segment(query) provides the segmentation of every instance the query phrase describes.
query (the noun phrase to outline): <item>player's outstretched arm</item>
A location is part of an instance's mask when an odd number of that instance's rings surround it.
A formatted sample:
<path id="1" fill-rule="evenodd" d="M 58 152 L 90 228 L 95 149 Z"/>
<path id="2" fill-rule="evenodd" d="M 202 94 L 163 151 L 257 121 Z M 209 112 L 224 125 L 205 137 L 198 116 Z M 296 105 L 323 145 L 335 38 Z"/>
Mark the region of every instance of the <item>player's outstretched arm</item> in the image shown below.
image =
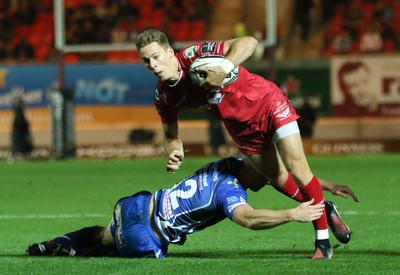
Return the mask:
<path id="1" fill-rule="evenodd" d="M 171 173 L 175 173 L 179 168 L 183 161 L 184 157 L 183 145 L 181 140 L 178 135 L 178 123 L 167 125 L 169 124 L 163 124 L 164 138 L 163 143 L 165 151 L 168 157 L 166 168 L 167 172 Z"/>
<path id="2" fill-rule="evenodd" d="M 320 204 L 312 205 L 313 200 L 302 203 L 298 206 L 296 208 L 284 210 L 280 210 L 254 209 L 248 204 L 242 205 L 236 208 L 234 212 L 232 220 L 236 223 L 242 226 L 250 229 L 255 230 L 269 229 L 292 221 L 303 222 L 311 222 L 321 217 L 323 213 L 324 204 Z"/>
<path id="3" fill-rule="evenodd" d="M 321 187 L 324 191 L 330 191 L 332 194 L 340 196 L 346 198 L 350 196 L 352 197 L 355 202 L 359 202 L 359 200 L 357 196 L 351 188 L 345 185 L 341 185 L 335 184 L 326 180 L 319 178 L 320 183 Z"/>

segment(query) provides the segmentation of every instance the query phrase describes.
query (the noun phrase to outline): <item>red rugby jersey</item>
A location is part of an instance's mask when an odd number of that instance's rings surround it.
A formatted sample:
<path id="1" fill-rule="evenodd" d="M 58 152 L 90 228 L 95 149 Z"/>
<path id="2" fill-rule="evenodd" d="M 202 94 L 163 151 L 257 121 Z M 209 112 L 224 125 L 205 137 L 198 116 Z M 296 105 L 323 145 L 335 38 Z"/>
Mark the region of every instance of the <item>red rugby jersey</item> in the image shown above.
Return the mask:
<path id="1" fill-rule="evenodd" d="M 241 150 L 246 153 L 256 152 L 268 145 L 276 128 L 298 119 L 295 111 L 288 102 L 285 94 L 273 82 L 269 81 L 258 75 L 250 73 L 243 67 L 239 65 L 239 76 L 237 80 L 221 89 L 222 101 L 218 104 L 209 104 L 208 99 L 213 93 L 192 83 L 189 73 L 191 63 L 200 56 L 215 54 L 223 55 L 224 42 L 200 42 L 184 48 L 176 53 L 181 73 L 180 79 L 172 86 L 159 80 L 154 99 L 154 103 L 163 123 L 170 124 L 178 121 L 179 112 L 180 108 L 207 109 L 222 120 L 231 136 Z M 253 145 L 259 149 L 248 151 L 245 147 L 252 147 Z"/>

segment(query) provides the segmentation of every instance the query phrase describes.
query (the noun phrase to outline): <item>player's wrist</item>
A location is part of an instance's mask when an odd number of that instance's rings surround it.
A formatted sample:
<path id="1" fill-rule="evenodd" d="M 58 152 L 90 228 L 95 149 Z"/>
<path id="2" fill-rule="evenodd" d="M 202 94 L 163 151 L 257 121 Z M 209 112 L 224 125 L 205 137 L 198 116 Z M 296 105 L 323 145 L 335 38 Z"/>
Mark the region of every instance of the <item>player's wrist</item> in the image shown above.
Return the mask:
<path id="1" fill-rule="evenodd" d="M 235 67 L 233 63 L 227 59 L 225 58 L 221 61 L 220 65 L 224 71 L 226 73 L 224 74 L 229 74 Z"/>

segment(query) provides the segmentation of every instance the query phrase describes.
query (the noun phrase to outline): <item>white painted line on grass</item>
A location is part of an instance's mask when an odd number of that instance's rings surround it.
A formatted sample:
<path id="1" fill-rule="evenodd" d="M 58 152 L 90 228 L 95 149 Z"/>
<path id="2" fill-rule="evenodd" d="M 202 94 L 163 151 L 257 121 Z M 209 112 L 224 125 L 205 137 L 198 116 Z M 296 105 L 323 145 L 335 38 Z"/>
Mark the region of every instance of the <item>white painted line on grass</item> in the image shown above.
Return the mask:
<path id="1" fill-rule="evenodd" d="M 400 212 L 398 211 L 389 211 L 385 212 L 371 211 L 364 212 L 354 211 L 340 211 L 338 212 L 342 215 L 369 215 L 367 216 L 376 215 L 383 215 L 387 216 L 400 215 Z"/>
<path id="2" fill-rule="evenodd" d="M 10 214 L 6 214 L 4 215 L 0 215 L 0 219 L 58 219 L 85 218 L 98 218 L 109 217 L 112 215 L 100 214 L 32 214 L 22 215 Z"/>

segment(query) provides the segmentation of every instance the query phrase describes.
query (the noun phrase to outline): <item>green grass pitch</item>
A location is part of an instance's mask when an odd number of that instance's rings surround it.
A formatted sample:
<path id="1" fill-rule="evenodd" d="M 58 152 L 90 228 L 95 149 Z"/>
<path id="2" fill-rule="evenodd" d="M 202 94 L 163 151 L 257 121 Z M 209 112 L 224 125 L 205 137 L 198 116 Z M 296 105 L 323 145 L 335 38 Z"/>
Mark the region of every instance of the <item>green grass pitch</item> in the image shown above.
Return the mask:
<path id="1" fill-rule="evenodd" d="M 309 157 L 309 163 L 314 173 L 322 178 L 351 186 L 360 198 L 360 203 L 327 194 L 326 198 L 335 202 L 344 219 L 353 230 L 352 241 L 346 245 L 340 245 L 331 234 L 335 257 L 330 261 L 310 261 L 313 251 L 314 232 L 311 224 L 292 223 L 266 231 L 251 231 L 226 220 L 215 226 L 189 236 L 185 246 L 170 246 L 168 258 L 162 259 L 144 259 L 29 257 L 24 253 L 30 243 L 42 241 L 85 226 L 104 225 L 109 222 L 114 204 L 118 198 L 146 189 L 152 192 L 159 188 L 170 186 L 214 158 L 186 158 L 181 170 L 173 176 L 165 172 L 165 159 L 147 159 L 92 161 L 49 161 L 0 163 L 0 274 L 400 274 L 400 154 L 386 155 Z M 279 209 L 293 207 L 297 204 L 268 186 L 256 193 L 249 192 L 249 203 L 257 208 Z"/>

